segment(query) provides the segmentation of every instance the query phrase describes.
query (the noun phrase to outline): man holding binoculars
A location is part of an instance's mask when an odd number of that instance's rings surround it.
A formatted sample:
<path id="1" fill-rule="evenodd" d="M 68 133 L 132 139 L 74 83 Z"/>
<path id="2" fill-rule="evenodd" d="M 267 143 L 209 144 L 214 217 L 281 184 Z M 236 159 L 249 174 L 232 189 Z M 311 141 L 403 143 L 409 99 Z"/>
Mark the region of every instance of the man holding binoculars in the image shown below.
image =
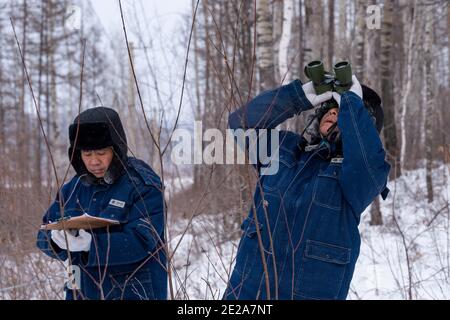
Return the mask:
<path id="1" fill-rule="evenodd" d="M 386 186 L 390 166 L 385 160 L 385 152 L 378 133 L 382 130 L 383 116 L 380 97 L 372 90 L 361 84 L 352 74 L 349 62 L 340 62 L 334 66 L 334 74 L 325 73 L 322 61 L 314 61 L 305 66 L 305 75 L 312 80 L 304 85 L 298 80 L 269 91 L 265 91 L 229 116 L 229 126 L 233 129 L 273 129 L 284 121 L 309 109 L 317 108 L 301 134 L 282 130 L 279 135 L 279 171 L 274 175 L 260 175 L 261 165 L 257 165 L 259 176 L 251 211 L 241 226 L 243 233 L 239 246 L 235 264 L 224 299 L 346 299 L 360 248 L 360 237 L 358 229 L 361 214 L 380 193 L 385 199 L 389 191 Z M 307 130 L 311 138 L 308 142 L 303 136 Z"/>

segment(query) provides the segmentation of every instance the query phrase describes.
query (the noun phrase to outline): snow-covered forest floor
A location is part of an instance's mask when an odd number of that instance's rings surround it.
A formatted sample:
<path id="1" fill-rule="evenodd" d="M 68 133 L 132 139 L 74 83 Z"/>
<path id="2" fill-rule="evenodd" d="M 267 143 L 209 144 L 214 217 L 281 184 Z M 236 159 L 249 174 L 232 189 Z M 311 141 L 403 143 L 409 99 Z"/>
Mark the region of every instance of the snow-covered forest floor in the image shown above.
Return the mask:
<path id="1" fill-rule="evenodd" d="M 381 203 L 382 211 L 385 215 L 385 224 L 380 227 L 369 226 L 369 213 L 367 209 L 360 226 L 362 242 L 360 257 L 357 264 L 352 284 L 350 299 L 450 299 L 450 213 L 449 202 L 450 196 L 449 167 L 442 166 L 434 171 L 433 180 L 435 184 L 435 197 L 433 203 L 428 203 L 426 198 L 425 169 L 408 172 L 404 176 L 389 184 L 391 192 L 387 200 Z"/>
<path id="2" fill-rule="evenodd" d="M 444 165 L 434 170 L 435 200 L 429 204 L 426 199 L 425 170 L 421 169 L 409 172 L 389 185 L 391 192 L 386 201 L 381 201 L 381 208 L 384 215 L 384 226 L 369 226 L 370 206 L 364 214 L 360 226 L 362 242 L 360 254 L 348 299 L 450 299 L 450 214 L 449 201 L 450 197 L 449 168 Z M 179 294 L 190 299 L 219 299 L 226 287 L 226 283 L 237 248 L 238 241 L 223 241 L 224 232 L 220 227 L 221 215 L 213 217 L 197 216 L 176 253 L 175 267 L 178 275 L 184 282 Z M 187 225 L 188 221 L 179 221 L 175 229 Z M 171 242 L 176 243 L 181 234 Z M 239 233 L 238 225 L 235 232 Z"/>
<path id="3" fill-rule="evenodd" d="M 360 227 L 362 242 L 360 257 L 357 264 L 348 299 L 450 299 L 450 216 L 449 212 L 450 184 L 448 183 L 450 176 L 449 167 L 441 166 L 434 170 L 433 178 L 435 197 L 432 203 L 427 202 L 425 188 L 425 169 L 407 172 L 400 178 L 388 184 L 391 191 L 387 201 L 380 201 L 385 225 L 375 227 L 369 225 L 370 213 L 368 208 L 363 216 Z M 188 219 L 179 219 L 169 225 L 170 243 L 172 250 L 179 244 L 174 257 L 173 283 L 177 299 L 221 299 L 227 280 L 232 268 L 240 234 L 239 226 L 233 226 L 225 231 L 223 221 L 227 218 L 228 212 L 211 215 L 201 215 L 194 217 L 190 224 Z M 0 299 L 63 299 L 64 268 L 62 264 L 50 259 L 38 252 L 29 252 L 12 257 L 3 255 L 0 258 Z"/>

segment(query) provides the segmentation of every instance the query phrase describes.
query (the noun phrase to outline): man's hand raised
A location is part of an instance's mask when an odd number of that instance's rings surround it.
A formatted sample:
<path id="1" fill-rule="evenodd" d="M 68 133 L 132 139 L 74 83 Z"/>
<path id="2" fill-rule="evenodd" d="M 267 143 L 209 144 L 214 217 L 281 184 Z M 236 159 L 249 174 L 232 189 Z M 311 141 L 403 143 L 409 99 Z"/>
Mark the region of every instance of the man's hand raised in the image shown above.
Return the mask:
<path id="1" fill-rule="evenodd" d="M 326 101 L 330 100 L 333 96 L 331 91 L 328 91 L 322 94 L 318 95 L 316 94 L 312 81 L 310 81 L 303 85 L 302 87 L 305 93 L 306 98 L 310 101 L 314 108 L 315 107 Z"/>

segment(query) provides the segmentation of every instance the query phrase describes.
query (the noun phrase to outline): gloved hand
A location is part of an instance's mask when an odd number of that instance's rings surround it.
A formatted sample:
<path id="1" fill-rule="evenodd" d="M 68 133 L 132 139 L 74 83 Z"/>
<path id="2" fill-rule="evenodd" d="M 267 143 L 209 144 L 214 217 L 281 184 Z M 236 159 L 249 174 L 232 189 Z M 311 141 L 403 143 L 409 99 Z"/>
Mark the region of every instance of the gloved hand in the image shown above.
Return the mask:
<path id="1" fill-rule="evenodd" d="M 310 81 L 302 86 L 303 89 L 306 97 L 314 107 L 318 105 L 331 99 L 332 97 L 332 92 L 328 91 L 322 94 L 318 95 L 316 94 L 312 81 Z"/>
<path id="2" fill-rule="evenodd" d="M 92 235 L 84 230 L 80 229 L 76 237 L 76 232 L 66 230 L 67 240 L 69 246 L 69 250 L 72 252 L 89 251 L 92 239 Z M 67 250 L 67 245 L 64 234 L 64 230 L 51 230 L 51 239 L 62 249 Z"/>
<path id="3" fill-rule="evenodd" d="M 362 89 L 361 85 L 355 75 L 352 76 L 352 81 L 353 83 L 349 91 L 353 92 L 357 95 L 362 99 L 363 96 Z M 341 99 L 341 95 L 339 93 L 335 92 L 333 92 L 332 95 L 334 99 L 338 104 L 340 106 Z"/>

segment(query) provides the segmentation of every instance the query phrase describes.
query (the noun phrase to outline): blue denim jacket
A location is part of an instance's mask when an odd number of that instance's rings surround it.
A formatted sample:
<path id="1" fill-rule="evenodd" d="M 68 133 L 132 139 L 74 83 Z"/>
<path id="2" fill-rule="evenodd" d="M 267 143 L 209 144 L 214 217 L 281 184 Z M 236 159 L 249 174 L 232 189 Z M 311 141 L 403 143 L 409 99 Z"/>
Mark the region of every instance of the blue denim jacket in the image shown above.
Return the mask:
<path id="1" fill-rule="evenodd" d="M 236 261 L 224 298 L 235 299 L 346 299 L 360 248 L 360 237 L 358 229 L 361 214 L 380 193 L 385 198 L 388 192 L 386 185 L 390 166 L 385 160 L 385 152 L 376 129 L 361 99 L 355 93 L 347 92 L 342 95 L 338 124 L 342 141 L 342 155 L 336 158 L 334 145 L 324 140 L 315 148 L 302 148 L 302 139 L 298 133 L 281 131 L 279 137 L 279 171 L 274 175 L 260 175 L 254 196 L 254 205 L 241 227 L 243 231 L 237 254 Z M 231 129 L 244 128 L 274 128 L 285 120 L 313 107 L 306 98 L 299 79 L 291 83 L 263 93 L 230 115 L 229 124 Z"/>
<path id="2" fill-rule="evenodd" d="M 61 206 L 64 211 L 64 216 L 78 216 L 86 212 L 91 215 L 120 221 L 120 225 L 107 228 L 88 230 L 93 236 L 89 253 L 72 252 L 71 257 L 72 265 L 78 266 L 81 272 L 79 299 L 167 299 L 167 283 L 166 260 L 164 245 L 164 203 L 160 179 L 149 166 L 140 160 L 130 157 L 126 166 L 126 173 L 112 184 L 89 184 L 78 175 L 62 187 L 61 197 L 56 199 L 43 217 L 43 224 L 61 219 Z M 52 258 L 63 260 L 68 259 L 68 252 L 59 248 L 51 239 L 50 232 L 39 230 L 37 237 L 37 247 Z M 73 290 L 66 289 L 66 299 L 73 299 Z"/>

